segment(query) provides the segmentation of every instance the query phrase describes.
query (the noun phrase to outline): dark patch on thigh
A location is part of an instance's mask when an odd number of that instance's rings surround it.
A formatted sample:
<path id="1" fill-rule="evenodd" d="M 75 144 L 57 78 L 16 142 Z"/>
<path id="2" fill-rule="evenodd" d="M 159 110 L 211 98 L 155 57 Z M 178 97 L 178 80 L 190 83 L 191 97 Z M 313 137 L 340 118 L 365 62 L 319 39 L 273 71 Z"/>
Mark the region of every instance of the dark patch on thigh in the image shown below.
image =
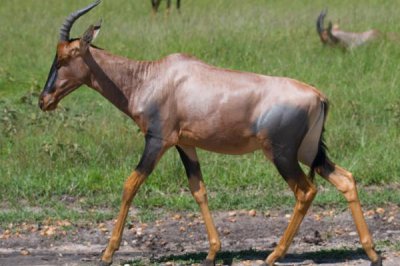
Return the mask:
<path id="1" fill-rule="evenodd" d="M 190 176 L 200 176 L 201 172 L 200 167 L 200 165 L 198 161 L 194 161 L 190 159 L 184 151 L 178 146 L 176 146 L 177 149 L 180 155 L 182 161 L 188 178 L 190 178 Z"/>
<path id="2" fill-rule="evenodd" d="M 273 107 L 265 112 L 257 119 L 253 125 L 253 129 L 255 134 L 264 132 L 271 147 L 274 162 L 282 176 L 286 178 L 290 176 L 297 176 L 302 173 L 298 163 L 297 156 L 298 150 L 303 139 L 308 129 L 308 115 L 306 110 L 300 108 L 282 104 Z"/>

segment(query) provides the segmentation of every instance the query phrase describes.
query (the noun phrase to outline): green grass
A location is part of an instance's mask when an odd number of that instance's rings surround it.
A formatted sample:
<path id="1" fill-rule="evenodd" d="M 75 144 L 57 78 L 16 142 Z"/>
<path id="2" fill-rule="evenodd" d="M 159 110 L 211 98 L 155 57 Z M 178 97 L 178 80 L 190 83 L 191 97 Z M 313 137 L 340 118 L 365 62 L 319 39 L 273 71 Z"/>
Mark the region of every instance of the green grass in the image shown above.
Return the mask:
<path id="1" fill-rule="evenodd" d="M 400 204 L 400 163 L 397 156 L 400 146 L 400 57 L 399 42 L 379 41 L 351 52 L 322 47 L 315 31 L 315 19 L 322 8 L 329 6 L 328 17 L 335 21 L 339 18 L 343 29 L 359 31 L 374 27 L 384 32 L 400 32 L 399 6 L 396 1 L 291 1 L 191 0 L 183 1 L 181 16 L 174 12 L 167 19 L 162 13 L 152 20 L 149 1 L 110 1 L 104 0 L 102 4 L 77 22 L 72 31 L 72 36 L 78 36 L 92 23 L 103 17 L 102 29 L 95 44 L 114 53 L 136 59 L 155 60 L 171 53 L 182 52 L 193 55 L 211 64 L 227 68 L 279 76 L 288 76 L 316 86 L 328 96 L 331 102 L 331 109 L 326 128 L 326 140 L 333 160 L 353 172 L 360 186 L 361 198 L 364 206 L 384 205 L 389 203 Z M 59 28 L 68 14 L 83 5 L 82 1 L 60 1 L 9 0 L 0 5 L 1 30 L 0 35 L 0 224 L 39 220 L 49 217 L 77 220 L 81 219 L 108 220 L 117 212 L 123 181 L 136 166 L 143 148 L 144 138 L 133 123 L 99 95 L 84 86 L 63 100 L 58 110 L 52 113 L 42 113 L 37 106 L 37 96 L 45 82 L 55 50 Z M 294 200 L 287 186 L 271 164 L 266 162 L 262 154 L 256 153 L 238 157 L 212 154 L 200 150 L 199 155 L 209 193 L 211 209 L 245 209 L 292 208 Z M 186 177 L 176 150 L 169 150 L 134 200 L 134 205 L 146 213 L 160 207 L 165 210 L 198 210 L 189 192 Z M 318 177 L 317 182 L 323 189 L 314 202 L 320 206 L 345 206 L 345 202 L 336 190 Z M 65 196 L 72 197 L 73 201 L 64 201 Z"/>

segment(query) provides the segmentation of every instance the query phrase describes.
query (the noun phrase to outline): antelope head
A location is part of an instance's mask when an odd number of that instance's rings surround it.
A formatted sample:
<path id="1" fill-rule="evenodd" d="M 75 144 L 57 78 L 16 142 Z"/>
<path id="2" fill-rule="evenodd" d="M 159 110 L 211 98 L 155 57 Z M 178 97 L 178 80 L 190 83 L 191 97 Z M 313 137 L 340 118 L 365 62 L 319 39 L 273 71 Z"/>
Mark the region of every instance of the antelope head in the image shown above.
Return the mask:
<path id="1" fill-rule="evenodd" d="M 80 39 L 70 39 L 70 31 L 73 25 L 76 20 L 99 4 L 101 0 L 98 0 L 84 8 L 70 14 L 63 24 L 60 30 L 60 37 L 58 42 L 55 56 L 49 72 L 47 80 L 39 99 L 39 107 L 44 111 L 50 111 L 55 109 L 59 101 L 64 97 L 82 85 L 88 83 L 90 79 L 90 73 L 89 68 L 85 63 L 83 58 L 91 43 L 97 35 L 100 29 L 100 22 L 96 25 L 91 25 Z"/>

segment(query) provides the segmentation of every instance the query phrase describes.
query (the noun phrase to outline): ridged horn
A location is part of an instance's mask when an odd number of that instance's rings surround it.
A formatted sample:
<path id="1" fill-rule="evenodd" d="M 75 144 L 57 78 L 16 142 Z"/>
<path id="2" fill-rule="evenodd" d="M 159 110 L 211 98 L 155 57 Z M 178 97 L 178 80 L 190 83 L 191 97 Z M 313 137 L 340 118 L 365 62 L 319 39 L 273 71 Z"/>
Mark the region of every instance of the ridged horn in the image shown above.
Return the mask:
<path id="1" fill-rule="evenodd" d="M 324 19 L 327 13 L 327 9 L 323 10 L 322 10 L 319 16 L 318 16 L 316 25 L 317 27 L 317 31 L 320 35 L 324 30 Z"/>
<path id="2" fill-rule="evenodd" d="M 99 4 L 100 4 L 101 0 L 98 0 L 84 8 L 70 14 L 65 21 L 62 26 L 60 30 L 60 41 L 68 41 L 70 40 L 69 35 L 71 29 L 75 21 L 80 17 L 88 12 Z"/>
<path id="3" fill-rule="evenodd" d="M 331 20 L 328 25 L 328 29 L 327 30 L 328 36 L 331 42 L 335 43 L 339 43 L 339 39 L 332 34 L 332 28 L 333 26 Z"/>

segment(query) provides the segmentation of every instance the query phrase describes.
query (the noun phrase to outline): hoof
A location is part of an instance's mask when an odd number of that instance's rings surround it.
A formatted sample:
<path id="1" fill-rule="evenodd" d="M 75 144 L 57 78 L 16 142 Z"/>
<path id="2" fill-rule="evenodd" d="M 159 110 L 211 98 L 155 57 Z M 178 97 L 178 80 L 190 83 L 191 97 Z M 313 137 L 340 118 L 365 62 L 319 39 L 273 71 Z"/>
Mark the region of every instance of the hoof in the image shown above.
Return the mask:
<path id="1" fill-rule="evenodd" d="M 213 260 L 205 259 L 202 264 L 202 266 L 215 266 L 215 260 Z"/>
<path id="2" fill-rule="evenodd" d="M 100 261 L 98 265 L 101 266 L 110 266 L 112 264 L 112 260 L 111 262 Z"/>
<path id="3" fill-rule="evenodd" d="M 377 261 L 373 262 L 371 262 L 371 266 L 382 266 L 382 258 L 379 254 L 378 257 Z"/>

